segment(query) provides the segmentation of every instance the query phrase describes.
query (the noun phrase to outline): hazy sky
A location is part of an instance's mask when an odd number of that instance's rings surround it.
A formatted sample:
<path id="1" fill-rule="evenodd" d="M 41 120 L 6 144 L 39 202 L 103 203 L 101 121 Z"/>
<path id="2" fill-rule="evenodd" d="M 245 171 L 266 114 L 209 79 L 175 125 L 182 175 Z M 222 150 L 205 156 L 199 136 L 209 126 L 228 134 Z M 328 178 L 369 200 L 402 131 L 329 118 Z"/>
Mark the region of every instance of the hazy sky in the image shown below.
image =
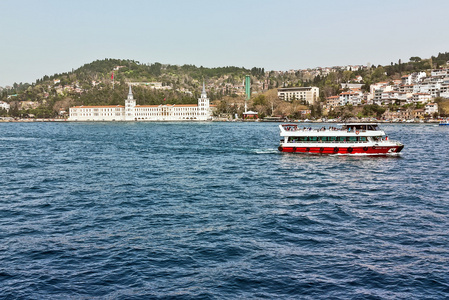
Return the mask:
<path id="1" fill-rule="evenodd" d="M 137 60 L 142 63 L 189 64 L 208 67 L 235 66 L 250 68 L 255 66 L 271 70 L 299 69 L 312 67 L 370 63 L 375 65 L 407 60 L 412 56 L 428 57 L 449 51 L 449 0 L 430 0 L 426 1 L 404 0 L 389 1 L 301 0 L 229 0 L 225 1 L 205 0 L 171 0 L 147 1 L 129 0 L 125 1 L 111 0 L 106 1 L 86 0 L 0 0 L 0 86 L 11 85 L 15 82 L 32 82 L 47 75 L 69 71 L 98 59 L 112 58 Z"/>

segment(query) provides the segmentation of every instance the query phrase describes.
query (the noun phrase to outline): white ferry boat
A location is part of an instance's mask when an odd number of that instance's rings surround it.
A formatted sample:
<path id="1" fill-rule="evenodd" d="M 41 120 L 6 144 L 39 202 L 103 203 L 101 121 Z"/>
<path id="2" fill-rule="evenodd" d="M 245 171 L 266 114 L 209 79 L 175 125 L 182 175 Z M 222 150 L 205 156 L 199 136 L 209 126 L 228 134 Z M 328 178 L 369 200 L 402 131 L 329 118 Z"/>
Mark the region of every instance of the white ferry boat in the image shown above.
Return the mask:
<path id="1" fill-rule="evenodd" d="M 309 153 L 320 154 L 339 154 L 350 155 L 354 154 L 381 155 L 395 154 L 400 152 L 405 146 L 399 142 L 390 140 L 383 130 L 382 131 L 376 123 L 349 123 L 345 124 L 339 124 L 340 128 L 332 127 L 318 129 L 314 129 L 305 127 L 301 128 L 296 124 L 279 124 L 281 140 L 278 150 L 284 152 Z"/>

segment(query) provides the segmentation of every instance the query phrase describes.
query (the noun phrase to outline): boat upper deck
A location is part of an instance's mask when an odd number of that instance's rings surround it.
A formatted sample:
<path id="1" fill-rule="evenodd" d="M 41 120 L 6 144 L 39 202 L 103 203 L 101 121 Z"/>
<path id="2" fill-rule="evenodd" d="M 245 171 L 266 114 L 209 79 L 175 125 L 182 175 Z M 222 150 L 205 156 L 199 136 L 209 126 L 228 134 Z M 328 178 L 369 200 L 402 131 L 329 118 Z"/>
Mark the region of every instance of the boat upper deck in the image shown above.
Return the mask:
<path id="1" fill-rule="evenodd" d="M 296 124 L 283 124 L 279 125 L 280 131 L 281 131 L 280 135 L 283 136 L 345 136 L 355 136 L 359 135 L 366 136 L 381 136 L 385 135 L 385 132 L 379 128 L 378 124 L 374 123 L 349 123 L 345 124 L 337 124 L 342 127 L 327 126 L 329 127 L 324 126 L 320 128 L 305 127 L 301 127 Z"/>

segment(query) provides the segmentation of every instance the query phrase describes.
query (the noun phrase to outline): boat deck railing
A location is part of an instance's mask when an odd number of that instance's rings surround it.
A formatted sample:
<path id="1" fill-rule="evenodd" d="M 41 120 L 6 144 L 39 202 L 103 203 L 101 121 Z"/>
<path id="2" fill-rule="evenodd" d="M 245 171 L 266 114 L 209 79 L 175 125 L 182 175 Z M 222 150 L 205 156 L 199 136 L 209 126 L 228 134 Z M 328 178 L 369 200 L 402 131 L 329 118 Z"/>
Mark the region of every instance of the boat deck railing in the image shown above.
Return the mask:
<path id="1" fill-rule="evenodd" d="M 300 128 L 295 125 L 294 126 L 290 125 L 282 125 L 282 127 L 284 131 L 295 132 L 347 132 L 349 133 L 354 132 L 358 133 L 370 131 L 381 131 L 380 129 L 376 130 L 372 130 L 358 129 L 355 130 L 351 129 L 344 129 L 336 127 L 328 127 L 330 128 L 323 127 L 319 129 L 312 128 L 310 127 L 306 127 Z"/>

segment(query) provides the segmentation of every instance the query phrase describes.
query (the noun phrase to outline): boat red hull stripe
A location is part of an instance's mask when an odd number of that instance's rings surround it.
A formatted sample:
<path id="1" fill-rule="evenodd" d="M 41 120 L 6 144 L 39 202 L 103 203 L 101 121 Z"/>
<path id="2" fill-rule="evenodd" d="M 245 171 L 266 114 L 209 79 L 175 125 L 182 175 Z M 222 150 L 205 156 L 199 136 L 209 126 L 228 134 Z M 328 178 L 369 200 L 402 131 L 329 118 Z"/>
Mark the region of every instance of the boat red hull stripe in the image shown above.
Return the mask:
<path id="1" fill-rule="evenodd" d="M 396 153 L 400 152 L 403 148 L 402 144 L 401 146 L 390 146 L 360 147 L 286 147 L 280 146 L 278 150 L 282 152 L 299 153 L 304 153 L 327 154 L 381 154 Z"/>

